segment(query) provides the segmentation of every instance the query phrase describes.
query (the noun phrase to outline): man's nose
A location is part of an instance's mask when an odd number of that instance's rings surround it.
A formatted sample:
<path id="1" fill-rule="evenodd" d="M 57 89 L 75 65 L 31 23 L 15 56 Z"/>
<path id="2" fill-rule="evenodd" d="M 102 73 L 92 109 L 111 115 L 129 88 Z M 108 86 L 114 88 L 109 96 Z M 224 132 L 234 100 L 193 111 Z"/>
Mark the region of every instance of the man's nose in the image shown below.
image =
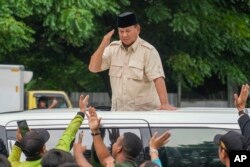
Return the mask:
<path id="1" fill-rule="evenodd" d="M 126 37 L 127 35 L 126 31 L 125 33 L 124 31 L 122 34 L 122 37 Z"/>

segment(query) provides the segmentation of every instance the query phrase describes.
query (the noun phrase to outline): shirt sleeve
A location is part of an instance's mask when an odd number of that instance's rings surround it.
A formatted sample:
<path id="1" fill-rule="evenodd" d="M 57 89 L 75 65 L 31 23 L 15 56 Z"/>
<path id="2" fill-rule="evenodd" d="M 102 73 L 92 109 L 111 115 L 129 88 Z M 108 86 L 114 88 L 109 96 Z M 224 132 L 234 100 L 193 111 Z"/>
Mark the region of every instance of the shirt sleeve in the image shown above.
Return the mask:
<path id="1" fill-rule="evenodd" d="M 109 69 L 110 68 L 111 60 L 111 51 L 110 46 L 107 46 L 104 51 L 102 58 L 101 70 L 103 71 Z"/>
<path id="2" fill-rule="evenodd" d="M 250 150 L 250 119 L 249 115 L 245 114 L 238 119 L 238 123 L 240 127 L 242 134 L 242 135 L 246 137 L 247 141 L 248 150 Z"/>
<path id="3" fill-rule="evenodd" d="M 10 155 L 8 158 L 9 162 L 10 160 L 11 166 L 15 167 L 13 166 L 19 166 L 20 162 L 21 152 L 22 154 L 21 148 L 16 145 L 14 145 Z"/>
<path id="4" fill-rule="evenodd" d="M 70 123 L 58 142 L 57 146 L 56 144 L 56 149 L 59 149 L 64 151 L 69 152 L 71 148 L 70 147 L 72 142 L 75 138 L 75 136 L 77 132 L 81 125 L 84 118 L 84 116 L 82 114 L 78 113 Z"/>
<path id="5" fill-rule="evenodd" d="M 159 54 L 155 48 L 148 51 L 150 52 L 148 56 L 147 57 L 145 67 L 145 71 L 146 75 L 150 81 L 152 81 L 157 78 L 162 77 L 166 78 L 165 77 L 163 69 L 161 60 Z"/>

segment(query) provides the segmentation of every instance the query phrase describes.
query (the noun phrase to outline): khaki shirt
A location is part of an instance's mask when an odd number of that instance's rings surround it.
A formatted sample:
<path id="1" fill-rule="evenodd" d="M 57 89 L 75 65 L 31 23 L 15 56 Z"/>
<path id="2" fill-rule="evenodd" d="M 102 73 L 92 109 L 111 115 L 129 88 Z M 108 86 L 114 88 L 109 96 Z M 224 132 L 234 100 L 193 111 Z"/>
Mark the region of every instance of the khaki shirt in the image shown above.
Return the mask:
<path id="1" fill-rule="evenodd" d="M 153 80 L 160 77 L 165 77 L 160 57 L 156 49 L 152 45 L 138 37 L 136 41 L 129 48 L 124 48 L 121 41 L 116 41 L 112 42 L 109 46 L 105 48 L 104 53 L 102 58 L 102 62 L 101 69 L 105 70 L 109 69 L 109 73 L 112 91 L 112 111 L 134 111 L 149 110 L 153 110 L 157 109 L 160 105 L 160 101 Z"/>

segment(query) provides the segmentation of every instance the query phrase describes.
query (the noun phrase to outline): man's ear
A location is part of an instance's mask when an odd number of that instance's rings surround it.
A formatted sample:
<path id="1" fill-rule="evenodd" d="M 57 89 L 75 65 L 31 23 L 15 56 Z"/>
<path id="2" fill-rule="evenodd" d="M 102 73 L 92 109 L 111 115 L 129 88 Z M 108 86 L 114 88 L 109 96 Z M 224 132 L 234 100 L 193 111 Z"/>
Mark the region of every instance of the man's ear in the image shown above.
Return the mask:
<path id="1" fill-rule="evenodd" d="M 40 153 L 44 154 L 46 151 L 46 145 L 44 145 L 40 152 Z"/>
<path id="2" fill-rule="evenodd" d="M 228 156 L 227 152 L 223 149 L 221 149 L 221 157 L 224 159 L 226 159 Z"/>
<path id="3" fill-rule="evenodd" d="M 138 25 L 137 23 L 136 28 L 138 32 L 138 34 L 140 34 L 141 28 L 139 24 Z"/>
<path id="4" fill-rule="evenodd" d="M 123 150 L 123 146 L 121 145 L 117 147 L 117 153 L 119 153 Z"/>

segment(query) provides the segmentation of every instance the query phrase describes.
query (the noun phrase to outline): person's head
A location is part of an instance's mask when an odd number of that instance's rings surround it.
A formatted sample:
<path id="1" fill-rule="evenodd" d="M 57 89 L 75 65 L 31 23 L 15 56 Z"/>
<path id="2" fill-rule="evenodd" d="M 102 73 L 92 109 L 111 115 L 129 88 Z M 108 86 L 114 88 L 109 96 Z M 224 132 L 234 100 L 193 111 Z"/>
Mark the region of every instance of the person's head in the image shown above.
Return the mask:
<path id="1" fill-rule="evenodd" d="M 113 144 L 112 149 L 112 155 L 116 160 L 117 155 L 121 155 L 122 154 L 125 158 L 126 159 L 134 160 L 139 154 L 141 152 L 143 145 L 142 147 L 142 143 L 139 137 L 133 133 L 129 132 L 127 132 L 117 138 L 116 142 Z"/>
<path id="2" fill-rule="evenodd" d="M 47 101 L 46 97 L 43 96 L 39 98 L 38 101 L 38 108 L 42 109 L 47 108 L 46 99 Z"/>
<path id="3" fill-rule="evenodd" d="M 43 157 L 41 162 L 42 166 L 43 167 L 57 167 L 61 165 L 65 165 L 64 166 L 68 164 L 69 165 L 69 164 L 73 165 L 74 164 L 75 166 L 75 160 L 71 153 L 69 152 L 64 151 L 62 150 L 56 149 L 52 149 L 47 152 L 46 153 Z M 66 162 L 67 164 L 65 164 Z"/>
<path id="4" fill-rule="evenodd" d="M 49 132 L 45 129 L 38 129 L 34 130 L 27 132 L 25 136 L 24 136 L 20 142 L 20 146 L 23 152 L 27 158 L 27 159 L 41 156 L 45 153 L 46 149 L 45 144 L 49 139 L 50 137 Z"/>
<path id="5" fill-rule="evenodd" d="M 214 138 L 214 142 L 219 146 L 218 153 L 220 161 L 225 165 L 230 162 L 229 159 L 229 155 L 230 151 L 235 151 L 246 150 L 247 148 L 247 142 L 245 137 L 239 133 L 235 131 L 230 131 L 223 135 L 219 134 L 217 134 Z"/>
<path id="6" fill-rule="evenodd" d="M 131 12 L 126 12 L 117 16 L 117 24 L 119 37 L 123 44 L 123 45 L 128 46 L 132 45 L 136 40 L 139 35 L 140 31 L 140 25 L 139 25 L 135 14 Z"/>
<path id="7" fill-rule="evenodd" d="M 0 167 L 11 167 L 11 165 L 6 156 L 2 154 L 0 154 Z"/>

